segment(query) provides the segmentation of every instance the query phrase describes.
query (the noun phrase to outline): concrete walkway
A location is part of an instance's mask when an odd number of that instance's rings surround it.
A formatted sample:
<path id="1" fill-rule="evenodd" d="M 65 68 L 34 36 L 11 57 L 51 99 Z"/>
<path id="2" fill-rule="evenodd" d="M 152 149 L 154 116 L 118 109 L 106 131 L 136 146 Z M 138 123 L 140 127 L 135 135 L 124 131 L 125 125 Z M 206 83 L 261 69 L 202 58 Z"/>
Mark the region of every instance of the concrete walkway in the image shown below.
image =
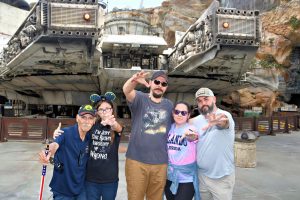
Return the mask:
<path id="1" fill-rule="evenodd" d="M 277 134 L 277 136 L 261 136 L 257 142 L 257 167 L 248 169 L 242 168 L 236 168 L 236 183 L 234 193 L 234 200 L 295 200 L 300 198 L 300 175 L 299 171 L 300 167 L 300 132 L 294 132 L 291 134 Z M 37 160 L 37 153 L 45 146 L 37 142 L 18 142 L 8 141 L 10 142 L 0 143 L 0 200 L 37 200 L 39 191 L 41 174 L 41 166 Z M 124 171 L 125 158 L 124 153 L 120 153 L 120 179 L 117 200 L 127 200 L 126 185 Z M 47 170 L 46 182 L 44 192 L 44 200 L 48 199 L 52 199 L 48 185 L 52 175 L 52 165 Z"/>

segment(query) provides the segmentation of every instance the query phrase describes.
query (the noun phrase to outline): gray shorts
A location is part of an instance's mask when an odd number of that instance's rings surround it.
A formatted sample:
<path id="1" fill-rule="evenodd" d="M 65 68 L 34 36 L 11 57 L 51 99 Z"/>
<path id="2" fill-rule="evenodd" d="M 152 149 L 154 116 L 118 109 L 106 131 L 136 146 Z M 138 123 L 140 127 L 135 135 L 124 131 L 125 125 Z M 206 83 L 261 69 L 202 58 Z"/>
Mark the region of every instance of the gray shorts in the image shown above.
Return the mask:
<path id="1" fill-rule="evenodd" d="M 200 190 L 201 200 L 232 200 L 232 195 L 235 182 L 235 172 L 230 175 L 217 179 L 212 179 L 203 175 L 202 176 L 199 172 L 199 184 Z"/>

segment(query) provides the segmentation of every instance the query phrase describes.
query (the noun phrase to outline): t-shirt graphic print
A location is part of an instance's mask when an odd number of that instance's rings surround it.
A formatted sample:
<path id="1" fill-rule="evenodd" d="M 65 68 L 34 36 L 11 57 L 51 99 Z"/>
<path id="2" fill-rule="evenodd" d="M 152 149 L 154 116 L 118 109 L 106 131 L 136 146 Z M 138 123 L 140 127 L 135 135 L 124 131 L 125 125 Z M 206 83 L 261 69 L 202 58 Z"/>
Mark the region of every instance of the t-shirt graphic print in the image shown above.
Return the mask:
<path id="1" fill-rule="evenodd" d="M 152 109 L 148 107 L 148 109 L 147 107 L 148 112 L 144 114 L 143 118 L 145 134 L 165 134 L 167 129 L 165 121 L 168 115 L 167 114 L 166 110 L 158 109 Z"/>

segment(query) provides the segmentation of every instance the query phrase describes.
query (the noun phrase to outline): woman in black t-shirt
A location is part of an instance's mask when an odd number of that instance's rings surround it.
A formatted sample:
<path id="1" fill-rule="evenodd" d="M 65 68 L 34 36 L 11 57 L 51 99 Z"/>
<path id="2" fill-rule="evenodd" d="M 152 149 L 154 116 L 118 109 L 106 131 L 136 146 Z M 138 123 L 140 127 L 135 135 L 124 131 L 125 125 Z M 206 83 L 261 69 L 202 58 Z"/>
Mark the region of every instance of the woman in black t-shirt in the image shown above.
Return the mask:
<path id="1" fill-rule="evenodd" d="M 114 100 L 115 96 L 114 94 L 109 92 L 102 96 L 96 95 L 91 95 L 90 99 L 94 102 L 98 117 L 99 117 L 97 121 L 90 131 L 91 135 L 90 151 L 90 157 L 88 161 L 87 167 L 86 178 L 86 188 L 87 196 L 88 200 L 99 200 L 102 196 L 102 200 L 115 200 L 117 192 L 118 184 L 118 173 L 119 169 L 118 164 L 118 151 L 120 140 L 121 133 L 123 128 L 115 119 L 114 108 L 112 101 Z"/>

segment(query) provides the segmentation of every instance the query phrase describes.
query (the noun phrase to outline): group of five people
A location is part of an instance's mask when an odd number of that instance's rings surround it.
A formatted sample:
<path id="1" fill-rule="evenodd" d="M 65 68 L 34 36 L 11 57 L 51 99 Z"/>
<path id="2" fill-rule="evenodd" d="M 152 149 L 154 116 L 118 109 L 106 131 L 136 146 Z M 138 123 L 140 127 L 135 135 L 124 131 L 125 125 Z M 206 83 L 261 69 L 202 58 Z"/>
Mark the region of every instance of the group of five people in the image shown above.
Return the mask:
<path id="1" fill-rule="evenodd" d="M 168 76 L 162 71 L 158 71 L 153 74 L 149 82 L 147 80 L 148 73 L 140 71 L 125 82 L 123 89 L 131 114 L 131 130 L 128 148 L 126 154 L 125 173 L 127 186 L 128 200 L 162 200 L 164 193 L 167 200 L 186 200 L 199 199 L 228 200 L 232 199 L 233 186 L 235 182 L 233 145 L 234 141 L 234 122 L 230 113 L 216 107 L 216 98 L 211 90 L 207 88 L 200 88 L 195 95 L 200 115 L 190 120 L 191 110 L 190 105 L 182 101 L 175 104 L 163 97 L 168 87 Z M 49 162 L 50 156 L 54 154 L 54 168 L 53 177 L 50 184 L 54 199 L 82 200 L 86 199 L 91 200 L 95 199 L 112 200 L 116 198 L 118 183 L 118 148 L 123 127 L 115 118 L 113 105 L 114 95 L 110 93 L 100 96 L 96 95 L 90 98 L 95 105 L 95 110 L 89 105 L 85 105 L 80 108 L 76 117 L 77 125 L 62 129 L 58 128 L 54 133 L 56 139 L 50 145 L 50 153 L 46 156 L 44 152 L 40 152 L 40 161 L 45 164 Z M 135 89 L 139 83 L 150 89 L 148 94 Z M 63 164 L 63 171 L 57 168 Z"/>

